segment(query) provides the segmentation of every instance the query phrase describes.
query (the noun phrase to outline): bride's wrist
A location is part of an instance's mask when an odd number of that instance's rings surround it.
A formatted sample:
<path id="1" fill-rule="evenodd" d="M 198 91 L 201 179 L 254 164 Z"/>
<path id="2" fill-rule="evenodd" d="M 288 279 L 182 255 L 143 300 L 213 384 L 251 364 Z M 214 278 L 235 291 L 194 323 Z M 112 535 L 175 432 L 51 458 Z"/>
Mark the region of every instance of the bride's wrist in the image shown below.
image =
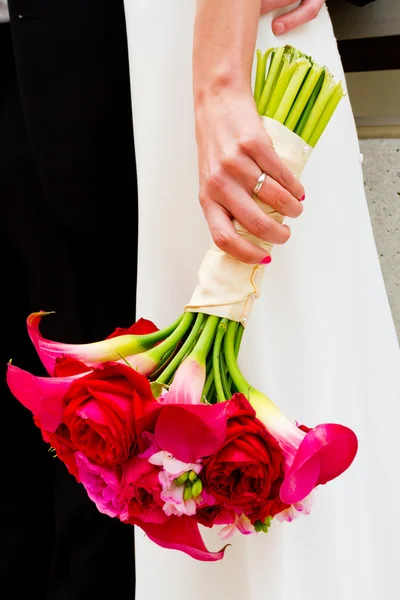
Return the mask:
<path id="1" fill-rule="evenodd" d="M 231 95 L 233 94 L 246 95 L 251 94 L 251 83 L 248 76 L 239 70 L 235 70 L 231 68 L 224 69 L 222 68 L 217 69 L 215 68 L 210 72 L 208 72 L 206 77 L 194 77 L 193 90 L 194 103 L 195 109 L 214 101 L 222 96 L 227 94 Z"/>

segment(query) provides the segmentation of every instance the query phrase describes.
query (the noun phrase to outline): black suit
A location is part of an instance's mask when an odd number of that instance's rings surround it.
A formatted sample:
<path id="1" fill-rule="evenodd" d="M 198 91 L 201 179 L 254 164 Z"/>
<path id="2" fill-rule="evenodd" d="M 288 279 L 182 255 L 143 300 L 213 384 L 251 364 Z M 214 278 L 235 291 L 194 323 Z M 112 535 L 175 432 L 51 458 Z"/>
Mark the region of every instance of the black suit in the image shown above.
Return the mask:
<path id="1" fill-rule="evenodd" d="M 44 374 L 26 334 L 25 320 L 29 312 L 42 309 L 55 310 L 57 314 L 45 320 L 43 333 L 60 341 L 81 342 L 102 339 L 116 327 L 132 324 L 135 314 L 137 221 L 136 180 L 123 0 L 9 0 L 11 24 L 0 24 L 0 217 L 2 335 L 0 348 L 3 373 L 1 399 L 0 596 L 2 600 L 36 597 L 42 600 L 132 599 L 134 595 L 134 550 L 133 529 L 97 512 L 79 484 L 69 475 L 60 461 L 51 457 L 28 413 L 9 393 L 4 382 L 5 363 L 11 358 L 15 364 L 39 374 Z"/>

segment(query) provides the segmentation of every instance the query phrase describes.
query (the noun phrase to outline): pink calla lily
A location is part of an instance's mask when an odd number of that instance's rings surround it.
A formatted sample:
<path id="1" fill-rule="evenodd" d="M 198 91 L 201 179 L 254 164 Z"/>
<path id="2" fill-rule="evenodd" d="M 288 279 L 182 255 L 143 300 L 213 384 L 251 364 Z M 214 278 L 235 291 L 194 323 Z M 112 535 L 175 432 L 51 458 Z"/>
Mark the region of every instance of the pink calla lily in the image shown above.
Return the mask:
<path id="1" fill-rule="evenodd" d="M 344 426 L 336 424 L 321 424 L 310 430 L 304 437 L 293 457 L 293 461 L 285 476 L 284 482 L 279 495 L 284 503 L 293 504 L 302 500 L 311 492 L 314 487 L 325 484 L 342 474 L 352 463 L 357 452 L 358 444 L 356 436 L 352 430 Z"/>
<path id="2" fill-rule="evenodd" d="M 136 522 L 144 531 L 151 540 L 163 548 L 179 550 L 200 561 L 217 561 L 223 558 L 226 547 L 216 552 L 210 552 L 205 545 L 199 530 L 196 520 L 184 515 L 179 517 L 175 516 L 169 517 L 164 523 L 159 524 Z"/>
<path id="3" fill-rule="evenodd" d="M 61 423 L 64 410 L 63 398 L 76 377 L 55 378 L 41 377 L 37 377 L 9 363 L 7 371 L 7 383 L 12 393 L 40 422 L 43 429 L 53 433 Z"/>
<path id="4" fill-rule="evenodd" d="M 255 410 L 258 418 L 263 422 L 267 429 L 277 440 L 283 452 L 285 459 L 285 477 L 280 492 L 282 502 L 292 505 L 306 498 L 316 486 L 324 484 L 340 475 L 350 467 L 357 453 L 358 443 L 355 433 L 347 427 L 337 424 L 321 424 L 306 432 L 302 430 L 286 418 L 268 398 L 256 390 L 252 389 L 249 395 L 249 400 Z"/>
<path id="5" fill-rule="evenodd" d="M 197 359 L 190 356 L 184 360 L 175 373 L 173 381 L 166 396 L 164 397 L 163 401 L 172 404 L 200 404 L 205 381 L 206 373 L 205 365 L 200 363 Z"/>
<path id="6" fill-rule="evenodd" d="M 154 333 L 159 330 L 149 321 L 140 321 L 130 328 L 131 333 L 127 334 L 122 329 L 118 330 L 108 338 L 102 341 L 86 344 L 65 344 L 45 339 L 41 334 L 39 327 L 42 317 L 52 313 L 42 311 L 30 314 L 27 320 L 27 327 L 30 338 L 35 347 L 44 366 L 51 376 L 55 375 L 57 359 L 74 359 L 80 363 L 84 363 L 88 368 L 97 366 L 104 362 L 113 361 L 121 361 L 121 357 L 129 357 L 142 353 L 146 349 L 142 339 L 146 329 L 146 333 Z M 136 324 L 138 333 L 134 334 Z M 122 331 L 122 336 L 118 333 Z"/>

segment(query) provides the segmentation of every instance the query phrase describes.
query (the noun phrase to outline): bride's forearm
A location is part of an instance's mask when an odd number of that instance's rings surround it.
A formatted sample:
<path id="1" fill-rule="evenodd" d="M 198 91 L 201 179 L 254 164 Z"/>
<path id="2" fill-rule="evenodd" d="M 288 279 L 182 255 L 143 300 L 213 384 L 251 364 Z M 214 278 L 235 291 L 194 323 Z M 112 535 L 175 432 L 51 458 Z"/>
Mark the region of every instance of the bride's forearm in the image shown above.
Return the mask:
<path id="1" fill-rule="evenodd" d="M 251 75 L 260 9 L 261 0 L 197 0 L 194 34 L 193 61 L 193 86 L 195 103 L 200 103 L 209 95 L 217 95 L 228 87 L 241 89 L 250 88 Z"/>

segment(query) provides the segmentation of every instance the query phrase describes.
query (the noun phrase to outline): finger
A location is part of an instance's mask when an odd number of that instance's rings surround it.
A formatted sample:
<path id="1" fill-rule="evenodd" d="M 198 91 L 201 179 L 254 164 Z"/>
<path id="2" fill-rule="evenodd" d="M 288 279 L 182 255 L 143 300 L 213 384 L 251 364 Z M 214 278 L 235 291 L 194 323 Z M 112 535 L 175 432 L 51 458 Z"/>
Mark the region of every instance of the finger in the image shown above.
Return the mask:
<path id="1" fill-rule="evenodd" d="M 300 182 L 289 168 L 285 165 L 276 152 L 266 131 L 262 130 L 265 135 L 258 136 L 254 138 L 240 142 L 241 150 L 251 158 L 260 168 L 264 172 L 276 181 L 296 198 L 301 199 L 304 195 L 304 188 Z"/>
<path id="2" fill-rule="evenodd" d="M 270 255 L 241 236 L 236 233 L 232 222 L 224 208 L 215 202 L 203 203 L 203 209 L 214 243 L 225 253 L 242 262 L 250 264 L 267 264 L 271 260 Z"/>
<path id="3" fill-rule="evenodd" d="M 321 0 L 303 0 L 299 7 L 288 13 L 280 16 L 275 19 L 272 24 L 272 28 L 275 35 L 279 35 L 283 33 L 287 32 L 316 18 L 324 2 Z"/>
<path id="4" fill-rule="evenodd" d="M 272 207 L 276 211 L 283 216 L 286 216 L 292 218 L 297 218 L 302 214 L 303 210 L 302 202 L 293 196 L 283 187 L 269 176 L 268 176 L 257 196 L 262 202 Z"/>
<path id="5" fill-rule="evenodd" d="M 294 218 L 299 217 L 303 210 L 302 203 L 277 182 L 269 176 L 268 176 L 257 195 L 260 200 L 271 207 L 283 216 Z M 246 155 L 241 155 L 236 161 L 224 160 L 224 167 L 245 189 L 251 195 L 261 173 L 259 166 Z"/>
<path id="6" fill-rule="evenodd" d="M 238 183 L 231 181 L 226 187 L 224 194 L 218 201 L 227 211 L 231 215 L 250 233 L 262 240 L 274 244 L 283 244 L 290 238 L 290 231 L 288 227 L 277 222 L 263 212 L 256 202 L 243 189 Z"/>
<path id="7" fill-rule="evenodd" d="M 275 0 L 273 7 L 274 10 L 280 8 L 288 6 L 293 4 L 297 2 L 297 0 Z M 261 15 L 271 12 L 271 6 L 269 0 L 264 0 L 261 4 Z"/>

